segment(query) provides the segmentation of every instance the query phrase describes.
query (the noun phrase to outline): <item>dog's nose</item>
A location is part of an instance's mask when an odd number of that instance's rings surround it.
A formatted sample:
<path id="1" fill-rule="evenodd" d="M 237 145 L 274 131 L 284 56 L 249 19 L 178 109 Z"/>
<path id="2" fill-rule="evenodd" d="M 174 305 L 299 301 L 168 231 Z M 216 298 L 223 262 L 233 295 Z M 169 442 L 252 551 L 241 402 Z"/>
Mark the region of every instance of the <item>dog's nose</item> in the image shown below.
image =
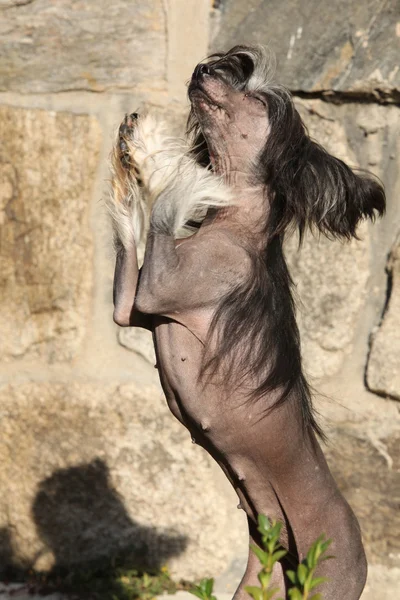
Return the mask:
<path id="1" fill-rule="evenodd" d="M 193 76 L 194 78 L 199 79 L 205 75 L 209 75 L 211 74 L 211 70 L 209 66 L 210 65 L 199 63 L 196 67 L 194 71 Z"/>

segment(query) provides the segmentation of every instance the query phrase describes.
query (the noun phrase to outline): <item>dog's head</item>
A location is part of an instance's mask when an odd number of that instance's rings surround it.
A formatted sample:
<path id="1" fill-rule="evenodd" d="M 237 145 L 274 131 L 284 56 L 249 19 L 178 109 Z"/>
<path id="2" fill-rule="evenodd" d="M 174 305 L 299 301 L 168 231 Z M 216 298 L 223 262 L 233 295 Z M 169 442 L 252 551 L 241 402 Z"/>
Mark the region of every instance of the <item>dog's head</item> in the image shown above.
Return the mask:
<path id="1" fill-rule="evenodd" d="M 189 133 L 192 137 L 194 151 L 200 163 L 205 166 L 211 163 L 216 170 L 222 173 L 232 170 L 245 174 L 249 185 L 261 184 L 265 186 L 270 204 L 268 229 L 271 234 L 283 233 L 288 226 L 295 225 L 302 234 L 306 226 L 317 228 L 328 236 L 349 238 L 356 235 L 356 226 L 362 218 L 374 219 L 376 213 L 383 215 L 385 208 L 385 195 L 382 185 L 369 174 L 356 173 L 340 160 L 332 156 L 310 138 L 288 90 L 272 81 L 273 61 L 267 51 L 261 47 L 236 46 L 226 53 L 214 54 L 195 68 L 189 87 L 189 96 L 192 106 L 188 122 Z"/>

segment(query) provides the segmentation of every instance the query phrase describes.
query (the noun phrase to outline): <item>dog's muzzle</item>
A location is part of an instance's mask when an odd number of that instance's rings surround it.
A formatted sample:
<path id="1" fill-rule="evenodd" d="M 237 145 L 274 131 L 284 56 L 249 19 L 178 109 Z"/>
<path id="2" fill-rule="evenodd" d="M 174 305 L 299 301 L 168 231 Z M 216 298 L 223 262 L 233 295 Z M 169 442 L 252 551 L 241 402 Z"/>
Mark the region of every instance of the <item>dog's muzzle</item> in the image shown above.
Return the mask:
<path id="1" fill-rule="evenodd" d="M 192 77 L 192 81 L 194 80 L 193 79 L 198 81 L 202 79 L 204 75 L 211 75 L 211 69 L 209 65 L 200 63 L 196 67 L 193 73 Z"/>
<path id="2" fill-rule="evenodd" d="M 212 76 L 213 72 L 209 65 L 201 63 L 196 66 L 196 67 L 192 75 L 188 91 L 190 96 L 191 91 L 199 90 L 204 93 L 203 82 L 205 76 Z"/>

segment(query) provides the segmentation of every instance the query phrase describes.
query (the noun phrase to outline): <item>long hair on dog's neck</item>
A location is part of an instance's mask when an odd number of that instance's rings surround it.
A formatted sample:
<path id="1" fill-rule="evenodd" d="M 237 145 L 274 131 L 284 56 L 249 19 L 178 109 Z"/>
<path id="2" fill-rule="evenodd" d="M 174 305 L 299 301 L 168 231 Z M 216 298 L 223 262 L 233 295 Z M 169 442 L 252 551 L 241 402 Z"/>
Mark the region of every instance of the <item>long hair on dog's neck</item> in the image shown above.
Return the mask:
<path id="1" fill-rule="evenodd" d="M 303 373 L 299 332 L 296 321 L 291 279 L 283 253 L 283 238 L 288 229 L 297 229 L 301 240 L 307 226 L 333 238 L 349 239 L 356 236 L 356 227 L 361 219 L 382 215 L 385 209 L 385 196 L 382 185 L 369 174 L 357 174 L 340 160 L 332 156 L 310 138 L 287 89 L 272 82 L 269 55 L 260 47 L 237 46 L 225 54 L 214 54 L 208 60 L 208 66 L 236 90 L 263 93 L 268 109 L 269 133 L 253 174 L 254 183 L 262 183 L 269 202 L 268 217 L 265 222 L 263 251 L 248 249 L 252 267 L 245 282 L 238 284 L 221 300 L 212 320 L 208 342 L 216 336 L 218 349 L 211 355 L 206 351 L 201 375 L 212 376 L 220 372 L 232 382 L 255 381 L 256 385 L 249 393 L 249 400 L 257 400 L 272 392 L 277 398 L 272 408 L 295 396 L 300 399 L 304 426 L 311 427 L 323 437 L 322 431 L 315 420 L 309 386 Z M 211 168 L 207 143 L 194 111 L 189 114 L 187 131 L 192 143 L 192 152 L 198 162 L 206 168 Z"/>

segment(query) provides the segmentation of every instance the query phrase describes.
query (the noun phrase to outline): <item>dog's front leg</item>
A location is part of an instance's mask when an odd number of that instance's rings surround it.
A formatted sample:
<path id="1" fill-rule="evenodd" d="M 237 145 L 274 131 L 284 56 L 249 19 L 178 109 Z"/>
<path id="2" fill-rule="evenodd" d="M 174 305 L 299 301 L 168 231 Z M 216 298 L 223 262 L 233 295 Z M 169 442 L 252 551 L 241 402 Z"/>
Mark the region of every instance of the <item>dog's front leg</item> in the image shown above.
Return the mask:
<path id="1" fill-rule="evenodd" d="M 177 247 L 173 235 L 151 229 L 147 240 L 145 258 L 138 287 L 135 304 L 138 310 L 147 314 L 156 314 L 170 317 L 180 321 L 189 314 L 199 314 L 202 309 L 206 309 L 215 304 L 223 294 L 227 293 L 232 283 L 229 273 L 233 272 L 238 261 L 245 262 L 246 258 L 243 254 L 243 250 L 234 246 L 224 234 L 206 233 L 197 234 Z"/>
<path id="2" fill-rule="evenodd" d="M 136 115 L 130 115 L 125 118 L 119 129 L 117 141 L 113 150 L 111 167 L 112 177 L 111 193 L 108 203 L 108 208 L 112 218 L 116 256 L 113 287 L 114 321 L 121 326 L 140 326 L 148 329 L 152 328 L 152 319 L 147 315 L 141 314 L 134 306 L 134 301 L 139 275 L 137 251 L 137 242 L 142 238 L 146 220 L 146 207 L 135 164 L 131 160 L 130 151 L 126 140 L 130 135 L 134 126 Z"/>
<path id="3" fill-rule="evenodd" d="M 113 318 L 116 323 L 121 326 L 136 326 L 151 329 L 151 319 L 146 315 L 139 312 L 134 304 L 139 275 L 136 245 L 134 242 L 127 248 L 122 246 L 117 250 L 113 286 L 113 297 L 114 309 Z"/>
<path id="4" fill-rule="evenodd" d="M 187 222 L 204 214 L 208 207 L 226 206 L 231 202 L 230 193 L 219 178 L 198 165 L 185 146 L 165 135 L 163 124 L 156 121 L 151 116 L 141 117 L 133 113 L 122 123 L 113 157 L 113 200 L 110 205 L 117 241 L 117 253 L 114 283 L 114 318 L 119 325 L 143 325 L 138 321 L 142 308 L 149 314 L 165 314 L 164 308 L 168 297 L 167 305 L 179 311 L 183 301 L 181 297 L 178 309 L 173 299 L 176 288 L 186 287 L 190 279 L 204 263 L 209 252 L 205 247 L 198 253 L 176 251 L 175 241 Z M 137 263 L 136 242 L 146 238 L 151 210 L 151 229 L 147 245 L 143 272 L 138 286 L 139 273 Z M 196 280 L 190 286 L 191 294 L 182 294 L 191 306 Z M 190 246 L 198 249 L 198 242 Z M 207 295 L 207 290 L 203 289 L 203 297 Z"/>
<path id="5" fill-rule="evenodd" d="M 250 266 L 247 252 L 239 245 L 234 243 L 231 237 L 222 230 L 215 228 L 205 229 L 201 227 L 199 231 L 186 240 L 176 240 L 174 236 L 175 211 L 174 207 L 175 203 L 188 202 L 188 198 L 183 194 L 196 193 L 195 186 L 191 191 L 187 181 L 176 177 L 154 203 L 150 224 L 150 231 L 147 239 L 144 262 L 138 287 L 135 304 L 140 311 L 147 314 L 157 314 L 173 318 L 187 325 L 187 318 L 198 320 L 203 310 L 207 310 L 218 302 L 222 296 L 229 292 L 236 281 Z"/>

